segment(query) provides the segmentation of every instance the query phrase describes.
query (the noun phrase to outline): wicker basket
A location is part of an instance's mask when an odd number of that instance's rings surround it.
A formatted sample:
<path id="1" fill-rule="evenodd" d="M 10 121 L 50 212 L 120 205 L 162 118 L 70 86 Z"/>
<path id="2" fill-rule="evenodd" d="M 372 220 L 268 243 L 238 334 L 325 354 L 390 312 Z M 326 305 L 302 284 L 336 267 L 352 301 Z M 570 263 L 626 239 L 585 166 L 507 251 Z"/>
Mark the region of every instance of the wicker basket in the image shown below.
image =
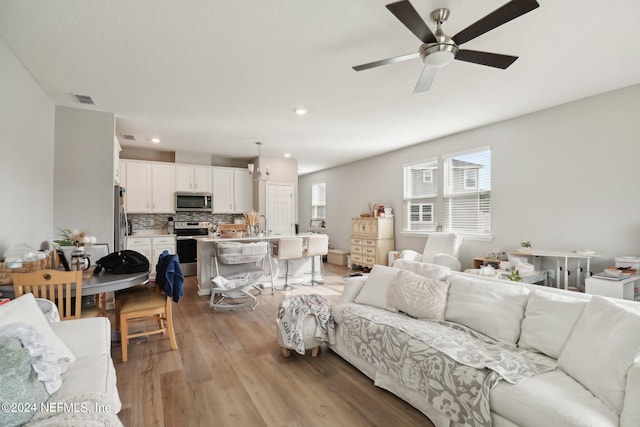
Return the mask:
<path id="1" fill-rule="evenodd" d="M 48 256 L 41 260 L 29 262 L 22 262 L 22 267 L 12 268 L 8 268 L 8 263 L 0 262 L 0 284 L 4 285 L 13 283 L 13 274 L 20 273 L 27 273 L 51 268 L 50 267 L 51 258 L 52 257 Z"/>
<path id="2" fill-rule="evenodd" d="M 220 224 L 219 227 L 220 236 L 226 238 L 240 238 L 245 236 L 246 228 L 246 224 Z"/>

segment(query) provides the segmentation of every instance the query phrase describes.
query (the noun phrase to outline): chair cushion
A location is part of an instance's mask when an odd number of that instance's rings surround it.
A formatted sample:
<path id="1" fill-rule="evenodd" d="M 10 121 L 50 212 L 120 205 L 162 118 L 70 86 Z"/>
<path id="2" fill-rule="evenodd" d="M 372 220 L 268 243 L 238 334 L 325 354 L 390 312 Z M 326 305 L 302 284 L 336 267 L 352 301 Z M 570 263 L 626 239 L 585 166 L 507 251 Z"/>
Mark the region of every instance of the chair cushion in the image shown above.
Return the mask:
<path id="1" fill-rule="evenodd" d="M 531 425 L 561 427 L 571 427 L 618 426 L 618 417 L 597 398 L 580 384 L 559 369 L 530 377 L 515 385 L 510 384 L 505 381 L 500 381 L 492 390 L 490 394 L 491 410 L 519 426 Z"/>
<path id="2" fill-rule="evenodd" d="M 457 258 L 461 240 L 459 234 L 452 232 L 433 232 L 435 233 L 430 233 L 424 248 L 422 262 L 433 263 L 434 257 L 437 253 L 445 253 Z"/>
<path id="3" fill-rule="evenodd" d="M 565 346 L 558 360 L 558 366 L 582 384 L 600 399 L 617 414 L 621 413 L 626 387 L 626 376 L 630 367 L 640 356 L 640 333 L 630 333 L 630 331 L 640 331 L 640 313 L 602 297 L 593 296 L 582 313 Z"/>
<path id="4" fill-rule="evenodd" d="M 119 314 L 128 314 L 134 312 L 158 309 L 164 309 L 166 305 L 168 297 L 156 291 L 150 290 L 150 291 L 138 293 L 134 297 L 130 297 L 123 299 L 116 298 L 117 304 L 119 304 Z"/>
<path id="5" fill-rule="evenodd" d="M 354 300 L 355 303 L 369 305 L 394 312 L 398 311 L 388 303 L 388 292 L 392 285 L 394 279 L 400 270 L 395 268 L 375 264 L 373 267 L 364 285 Z"/>
<path id="6" fill-rule="evenodd" d="M 391 306 L 411 316 L 421 319 L 429 319 L 444 320 L 444 316 L 449 285 L 448 281 L 442 281 L 421 276 L 412 272 L 400 270 L 393 281 L 388 300 Z"/>

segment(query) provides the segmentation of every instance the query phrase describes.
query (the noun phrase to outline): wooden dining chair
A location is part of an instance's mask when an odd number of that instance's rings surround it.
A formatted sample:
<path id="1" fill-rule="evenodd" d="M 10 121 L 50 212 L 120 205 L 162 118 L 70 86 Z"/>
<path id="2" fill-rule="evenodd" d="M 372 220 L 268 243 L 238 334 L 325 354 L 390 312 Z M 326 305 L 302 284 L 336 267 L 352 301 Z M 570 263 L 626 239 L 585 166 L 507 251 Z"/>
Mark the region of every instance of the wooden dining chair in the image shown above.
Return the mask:
<path id="1" fill-rule="evenodd" d="M 178 350 L 172 319 L 172 299 L 161 292 L 157 286 L 141 290 L 142 285 L 137 285 L 138 291 L 121 294 L 116 294 L 115 304 L 116 310 L 116 326 L 120 333 L 122 352 L 122 362 L 126 362 L 128 358 L 128 342 L 132 338 L 158 334 L 168 334 L 172 350 Z M 145 330 L 140 332 L 130 333 L 129 328 L 132 323 L 141 323 L 146 321 Z M 153 328 L 150 324 L 154 324 Z"/>
<path id="2" fill-rule="evenodd" d="M 27 293 L 33 293 L 35 298 L 41 298 L 50 300 L 57 306 L 61 320 L 81 319 L 82 312 L 81 308 L 82 304 L 82 271 L 41 270 L 28 273 L 18 273 L 13 275 L 13 282 L 15 298 Z"/>

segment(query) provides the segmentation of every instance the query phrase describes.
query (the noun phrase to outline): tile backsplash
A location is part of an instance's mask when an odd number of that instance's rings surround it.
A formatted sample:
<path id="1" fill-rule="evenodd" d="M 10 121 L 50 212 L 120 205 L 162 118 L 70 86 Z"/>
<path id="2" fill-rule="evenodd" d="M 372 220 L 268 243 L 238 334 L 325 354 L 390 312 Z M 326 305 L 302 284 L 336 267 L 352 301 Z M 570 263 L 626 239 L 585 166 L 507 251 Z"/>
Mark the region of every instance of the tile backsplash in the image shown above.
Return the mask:
<path id="1" fill-rule="evenodd" d="M 169 217 L 173 218 L 174 222 L 181 221 L 224 223 L 233 223 L 234 218 L 242 218 L 242 215 L 222 214 L 212 214 L 201 212 L 182 212 L 174 214 L 128 214 L 128 219 L 131 223 L 133 232 L 144 230 L 167 230 L 168 222 Z"/>

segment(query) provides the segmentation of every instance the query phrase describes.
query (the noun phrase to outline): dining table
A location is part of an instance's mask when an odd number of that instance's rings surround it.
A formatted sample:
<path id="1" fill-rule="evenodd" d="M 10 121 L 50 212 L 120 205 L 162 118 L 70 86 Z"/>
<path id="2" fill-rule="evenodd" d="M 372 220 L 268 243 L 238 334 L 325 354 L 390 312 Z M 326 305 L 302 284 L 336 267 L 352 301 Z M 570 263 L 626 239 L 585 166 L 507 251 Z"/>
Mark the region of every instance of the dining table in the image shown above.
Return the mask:
<path id="1" fill-rule="evenodd" d="M 82 288 L 82 295 L 84 296 L 116 291 L 132 287 L 147 282 L 149 278 L 149 272 L 143 272 L 124 274 L 115 274 L 107 271 L 103 271 L 97 274 L 92 274 L 87 278 L 83 277 Z M 7 298 L 14 298 L 13 284 L 7 284 L 5 285 L 0 285 L 0 297 Z"/>

